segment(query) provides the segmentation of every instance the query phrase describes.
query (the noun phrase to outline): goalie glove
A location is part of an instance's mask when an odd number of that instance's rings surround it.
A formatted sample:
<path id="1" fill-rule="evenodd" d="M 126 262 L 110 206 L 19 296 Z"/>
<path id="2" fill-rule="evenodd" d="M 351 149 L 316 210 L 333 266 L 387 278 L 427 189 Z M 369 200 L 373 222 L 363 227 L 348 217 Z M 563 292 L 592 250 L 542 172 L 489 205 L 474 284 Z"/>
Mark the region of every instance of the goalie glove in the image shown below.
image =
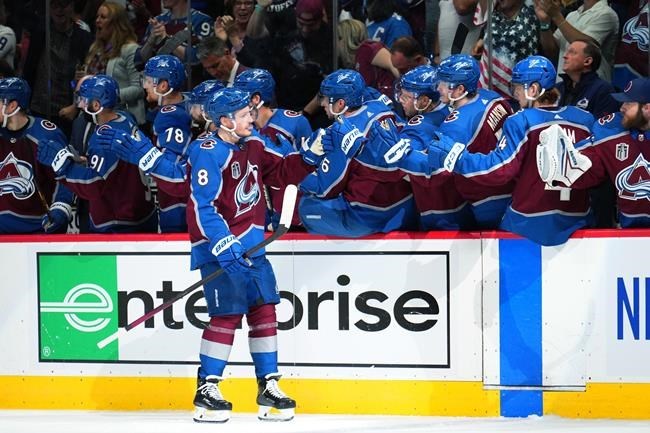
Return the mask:
<path id="1" fill-rule="evenodd" d="M 557 181 L 565 186 L 569 187 L 583 174 L 592 166 L 591 160 L 574 148 L 574 143 L 559 125 L 553 124 L 540 133 L 540 142 L 537 147 L 536 151 L 537 157 L 537 167 L 539 175 L 543 182 L 551 186 Z"/>
<path id="2" fill-rule="evenodd" d="M 143 172 L 148 173 L 154 169 L 159 159 L 163 154 L 148 138 L 136 130 L 132 136 L 124 131 L 111 128 L 105 128 L 97 135 L 96 142 L 99 146 L 109 149 L 121 159 L 125 161 L 138 166 Z"/>

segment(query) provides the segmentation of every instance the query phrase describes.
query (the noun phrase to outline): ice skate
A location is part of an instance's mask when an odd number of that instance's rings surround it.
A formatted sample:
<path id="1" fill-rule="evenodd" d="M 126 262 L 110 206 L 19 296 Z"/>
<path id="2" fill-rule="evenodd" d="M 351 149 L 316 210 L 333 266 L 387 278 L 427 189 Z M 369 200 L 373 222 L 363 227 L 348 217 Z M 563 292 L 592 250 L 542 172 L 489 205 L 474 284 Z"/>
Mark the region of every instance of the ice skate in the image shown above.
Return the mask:
<path id="1" fill-rule="evenodd" d="M 281 376 L 279 373 L 271 373 L 262 378 L 258 378 L 258 390 L 257 403 L 259 406 L 258 415 L 258 419 L 266 421 L 288 421 L 294 418 L 295 413 L 296 401 L 285 395 L 278 385 L 278 381 Z"/>
<path id="2" fill-rule="evenodd" d="M 195 409 L 193 419 L 197 422 L 209 422 L 222 423 L 227 421 L 230 417 L 232 408 L 232 404 L 224 399 L 218 387 L 218 385 L 222 378 L 214 375 L 210 375 L 203 379 L 198 379 L 198 386 L 194 400 Z"/>

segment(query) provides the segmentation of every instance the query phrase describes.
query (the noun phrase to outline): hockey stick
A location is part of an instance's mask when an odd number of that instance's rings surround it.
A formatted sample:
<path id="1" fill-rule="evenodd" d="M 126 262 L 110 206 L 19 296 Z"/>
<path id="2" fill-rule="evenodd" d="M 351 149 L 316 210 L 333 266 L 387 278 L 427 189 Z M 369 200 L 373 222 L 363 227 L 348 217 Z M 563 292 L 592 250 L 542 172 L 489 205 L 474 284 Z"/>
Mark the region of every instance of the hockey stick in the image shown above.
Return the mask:
<path id="1" fill-rule="evenodd" d="M 213 280 L 219 276 L 224 272 L 224 268 L 219 268 L 218 270 L 196 282 L 172 298 L 149 311 L 109 336 L 97 343 L 97 347 L 101 349 L 125 334 L 158 313 L 168 308 L 174 303 L 208 282 Z M 297 194 L 297 187 L 294 185 L 288 185 L 285 190 L 279 224 L 278 228 L 261 242 L 248 249 L 245 254 L 249 257 L 256 252 L 279 238 L 287 232 L 291 225 Z"/>

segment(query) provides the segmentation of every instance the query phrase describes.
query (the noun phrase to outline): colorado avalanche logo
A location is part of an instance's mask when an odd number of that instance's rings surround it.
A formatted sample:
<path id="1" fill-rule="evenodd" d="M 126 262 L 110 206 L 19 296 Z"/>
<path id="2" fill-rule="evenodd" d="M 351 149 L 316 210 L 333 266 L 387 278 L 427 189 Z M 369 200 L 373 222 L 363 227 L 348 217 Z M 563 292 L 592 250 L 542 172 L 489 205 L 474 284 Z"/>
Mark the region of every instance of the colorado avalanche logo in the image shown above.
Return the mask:
<path id="1" fill-rule="evenodd" d="M 639 154 L 634 163 L 626 168 L 620 171 L 616 177 L 615 181 L 615 185 L 618 191 L 618 195 L 622 198 L 630 200 L 641 200 L 643 199 L 650 200 L 650 163 L 644 159 L 643 155 Z"/>
<path id="2" fill-rule="evenodd" d="M 33 195 L 35 191 L 35 186 L 33 180 L 33 170 L 31 164 L 17 159 L 11 151 L 0 164 L 0 196 L 10 194 L 19 200 L 23 200 L 27 199 Z"/>
<path id="3" fill-rule="evenodd" d="M 247 167 L 247 172 L 239 182 L 236 187 L 234 196 L 237 209 L 235 216 L 236 217 L 245 213 L 253 209 L 260 199 L 261 195 L 260 187 L 258 181 L 258 166 L 250 163 L 249 160 Z"/>
<path id="4" fill-rule="evenodd" d="M 625 44 L 633 45 L 635 42 L 641 51 L 648 52 L 650 41 L 650 34 L 648 31 L 648 8 L 646 6 L 641 14 L 627 21 L 624 25 L 621 40 Z"/>

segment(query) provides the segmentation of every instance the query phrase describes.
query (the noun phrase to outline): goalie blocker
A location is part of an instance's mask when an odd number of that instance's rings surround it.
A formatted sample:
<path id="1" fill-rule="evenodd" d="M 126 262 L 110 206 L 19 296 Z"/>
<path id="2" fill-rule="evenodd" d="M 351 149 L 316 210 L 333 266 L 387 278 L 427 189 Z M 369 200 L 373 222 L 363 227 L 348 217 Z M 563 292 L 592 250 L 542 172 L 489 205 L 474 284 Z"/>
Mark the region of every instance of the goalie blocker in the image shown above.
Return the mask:
<path id="1" fill-rule="evenodd" d="M 566 187 L 569 187 L 592 166 L 591 160 L 575 149 L 573 141 L 559 125 L 553 124 L 540 133 L 540 142 L 537 148 L 537 167 L 539 175 L 543 182 L 552 187 L 559 183 Z"/>

